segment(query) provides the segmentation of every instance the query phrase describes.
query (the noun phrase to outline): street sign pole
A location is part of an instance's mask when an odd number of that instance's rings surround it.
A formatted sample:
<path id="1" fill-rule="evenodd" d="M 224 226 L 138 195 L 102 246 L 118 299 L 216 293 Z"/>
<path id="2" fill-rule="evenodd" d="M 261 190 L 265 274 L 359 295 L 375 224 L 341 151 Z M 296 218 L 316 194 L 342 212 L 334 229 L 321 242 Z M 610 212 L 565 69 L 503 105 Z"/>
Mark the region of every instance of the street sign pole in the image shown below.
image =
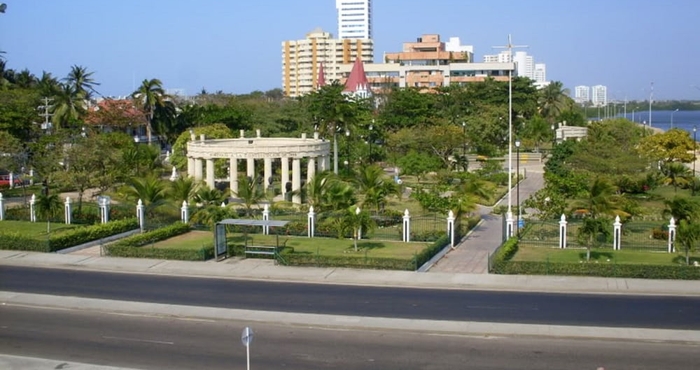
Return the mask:
<path id="1" fill-rule="evenodd" d="M 250 370 L 250 346 L 253 340 L 253 336 L 254 334 L 251 328 L 249 327 L 245 327 L 243 331 L 241 336 L 241 340 L 243 344 L 246 348 L 247 366 L 247 370 Z"/>

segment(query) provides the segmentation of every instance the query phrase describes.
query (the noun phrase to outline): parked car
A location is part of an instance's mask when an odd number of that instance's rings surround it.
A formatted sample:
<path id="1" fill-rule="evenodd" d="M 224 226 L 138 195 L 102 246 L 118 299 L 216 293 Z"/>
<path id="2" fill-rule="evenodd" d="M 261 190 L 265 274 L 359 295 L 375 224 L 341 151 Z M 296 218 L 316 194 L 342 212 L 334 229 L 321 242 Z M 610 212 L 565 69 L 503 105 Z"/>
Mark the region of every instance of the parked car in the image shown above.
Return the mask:
<path id="1" fill-rule="evenodd" d="M 0 188 L 5 188 L 10 187 L 10 177 L 9 173 L 4 175 L 0 175 Z M 21 186 L 23 185 L 23 181 L 18 175 L 14 175 L 12 180 L 14 184 L 12 185 L 17 186 Z"/>

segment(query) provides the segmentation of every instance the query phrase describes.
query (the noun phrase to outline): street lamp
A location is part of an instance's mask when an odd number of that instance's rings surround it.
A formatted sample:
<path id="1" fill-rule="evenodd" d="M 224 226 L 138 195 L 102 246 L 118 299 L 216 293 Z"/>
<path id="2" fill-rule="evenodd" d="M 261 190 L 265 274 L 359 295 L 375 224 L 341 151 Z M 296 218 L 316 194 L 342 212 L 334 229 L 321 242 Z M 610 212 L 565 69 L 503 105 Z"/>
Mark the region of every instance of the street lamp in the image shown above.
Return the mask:
<path id="1" fill-rule="evenodd" d="M 677 112 L 680 110 L 678 109 L 674 109 L 676 110 L 672 111 L 671 116 L 671 122 L 670 120 L 671 125 L 671 129 L 675 128 L 674 127 L 674 116 L 675 112 Z"/>
<path id="2" fill-rule="evenodd" d="M 349 169 L 350 155 L 350 150 L 349 148 L 350 144 L 349 140 L 350 134 L 350 132 L 347 128 L 345 132 L 346 138 L 346 158 L 347 158 L 345 162 L 346 166 L 346 171 L 348 175 L 350 173 Z"/>
<path id="3" fill-rule="evenodd" d="M 646 121 L 645 119 L 642 123 L 643 127 L 643 137 L 647 136 L 646 135 Z"/>
<path id="4" fill-rule="evenodd" d="M 520 140 L 516 139 L 515 143 L 516 149 L 516 182 L 517 180 L 516 187 L 516 201 L 518 213 L 516 225 L 517 229 L 517 236 L 520 237 L 520 222 L 522 215 L 520 203 L 520 196 L 519 187 L 520 183 L 519 174 L 519 168 L 520 160 L 519 155 L 520 151 L 519 149 L 521 144 Z"/>
<path id="5" fill-rule="evenodd" d="M 372 161 L 372 153 L 373 129 L 374 120 L 373 118 L 372 123 L 369 127 L 369 162 L 371 165 Z"/>
<path id="6" fill-rule="evenodd" d="M 553 134 L 552 139 L 552 150 L 553 150 L 556 143 L 556 132 L 555 130 L 556 128 L 554 124 L 553 123 L 550 127 L 552 131 Z"/>
<path id="7" fill-rule="evenodd" d="M 463 157 L 466 157 L 466 124 L 463 120 L 462 124 L 463 130 Z"/>

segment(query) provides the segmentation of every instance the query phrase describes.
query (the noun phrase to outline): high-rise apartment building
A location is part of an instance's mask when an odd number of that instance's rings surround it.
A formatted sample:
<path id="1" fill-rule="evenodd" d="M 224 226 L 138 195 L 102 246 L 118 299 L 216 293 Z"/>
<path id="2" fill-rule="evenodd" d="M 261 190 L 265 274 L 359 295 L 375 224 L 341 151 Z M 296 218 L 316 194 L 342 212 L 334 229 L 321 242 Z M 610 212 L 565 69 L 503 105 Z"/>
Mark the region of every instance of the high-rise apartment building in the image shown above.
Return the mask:
<path id="1" fill-rule="evenodd" d="M 592 92 L 591 100 L 593 106 L 603 106 L 607 105 L 607 87 L 602 85 L 596 85 L 591 87 L 591 94 Z"/>
<path id="2" fill-rule="evenodd" d="M 509 51 L 505 50 L 498 54 L 484 55 L 483 59 L 485 63 L 505 63 L 514 62 L 516 66 L 515 75 L 532 79 L 537 87 L 540 88 L 549 84 L 546 77 L 546 63 L 534 63 L 534 57 L 523 51 L 518 51 L 513 53 L 512 60 Z"/>
<path id="3" fill-rule="evenodd" d="M 286 96 L 295 97 L 309 93 L 319 87 L 319 76 L 323 75 L 326 82 L 330 83 L 336 80 L 340 81 L 343 76 L 340 71 L 340 67 L 345 64 L 349 66 L 358 58 L 365 63 L 372 63 L 374 46 L 372 39 L 334 39 L 331 34 L 320 29 L 316 29 L 306 35 L 305 39 L 301 40 L 283 41 L 282 46 L 282 82 L 283 90 Z"/>
<path id="4" fill-rule="evenodd" d="M 516 76 L 526 77 L 534 80 L 534 60 L 533 56 L 528 55 L 527 52 L 521 51 L 516 51 L 513 56 L 513 60 L 516 64 Z"/>
<path id="5" fill-rule="evenodd" d="M 591 101 L 590 88 L 589 86 L 580 85 L 575 87 L 575 94 L 574 98 L 575 102 L 580 103 L 578 104 L 583 104 Z"/>
<path id="6" fill-rule="evenodd" d="M 336 0 L 336 7 L 338 14 L 338 39 L 373 39 L 372 28 L 372 0 Z"/>
<path id="7" fill-rule="evenodd" d="M 536 83 L 542 83 L 547 81 L 546 76 L 546 64 L 542 63 L 536 63 L 534 67 L 533 78 L 534 79 Z"/>

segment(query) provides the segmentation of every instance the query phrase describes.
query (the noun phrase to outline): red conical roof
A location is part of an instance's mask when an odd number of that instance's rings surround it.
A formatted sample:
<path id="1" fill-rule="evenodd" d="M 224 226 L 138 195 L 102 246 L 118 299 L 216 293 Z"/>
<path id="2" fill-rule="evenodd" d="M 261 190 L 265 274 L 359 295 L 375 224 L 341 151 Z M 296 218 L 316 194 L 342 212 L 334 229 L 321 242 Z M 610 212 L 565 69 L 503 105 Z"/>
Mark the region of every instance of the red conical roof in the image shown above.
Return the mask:
<path id="1" fill-rule="evenodd" d="M 344 92 L 355 92 L 359 90 L 368 90 L 369 83 L 364 70 L 363 64 L 359 56 L 355 61 L 354 65 L 346 82 Z"/>
<path id="2" fill-rule="evenodd" d="M 322 87 L 326 85 L 325 76 L 323 65 L 323 63 L 320 63 L 317 74 L 317 86 L 318 88 Z"/>

